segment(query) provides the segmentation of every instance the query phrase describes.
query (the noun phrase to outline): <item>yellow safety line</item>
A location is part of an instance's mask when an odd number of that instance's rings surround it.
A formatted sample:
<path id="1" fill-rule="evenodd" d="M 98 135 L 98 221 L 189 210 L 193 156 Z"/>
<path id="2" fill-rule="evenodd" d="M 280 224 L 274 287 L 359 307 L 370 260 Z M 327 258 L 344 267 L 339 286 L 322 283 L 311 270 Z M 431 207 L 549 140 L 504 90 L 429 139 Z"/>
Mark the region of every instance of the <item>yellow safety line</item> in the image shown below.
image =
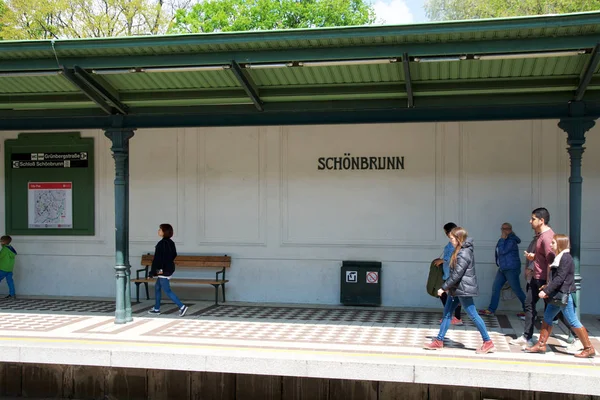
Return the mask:
<path id="1" fill-rule="evenodd" d="M 478 358 L 454 357 L 443 357 L 435 356 L 376 353 L 345 353 L 342 351 L 335 351 L 267 348 L 253 347 L 218 346 L 191 344 L 146 342 L 69 339 L 36 338 L 30 337 L 0 337 L 0 341 L 19 341 L 43 343 L 63 343 L 97 345 L 124 345 L 142 347 L 165 347 L 188 348 L 219 350 L 242 351 L 251 351 L 267 353 L 286 353 L 311 355 L 315 354 L 320 355 L 329 355 L 397 359 L 413 359 L 433 361 L 457 361 L 479 363 L 501 364 L 510 365 L 522 365 L 548 367 L 554 367 L 576 369 L 585 369 L 600 370 L 600 365 L 585 365 L 565 363 L 551 363 L 531 361 L 503 360 L 486 358 L 485 354 Z"/>

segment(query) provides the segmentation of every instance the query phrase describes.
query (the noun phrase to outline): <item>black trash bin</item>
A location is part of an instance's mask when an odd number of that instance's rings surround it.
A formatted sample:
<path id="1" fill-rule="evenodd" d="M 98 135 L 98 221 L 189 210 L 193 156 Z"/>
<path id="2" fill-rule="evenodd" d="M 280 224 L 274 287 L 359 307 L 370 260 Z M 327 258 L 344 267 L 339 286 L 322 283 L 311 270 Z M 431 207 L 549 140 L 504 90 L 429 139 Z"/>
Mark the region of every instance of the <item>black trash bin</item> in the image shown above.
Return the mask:
<path id="1" fill-rule="evenodd" d="M 341 285 L 340 302 L 345 305 L 373 306 L 377 306 L 381 305 L 381 273 L 382 263 L 374 261 L 343 261 L 341 269 Z"/>

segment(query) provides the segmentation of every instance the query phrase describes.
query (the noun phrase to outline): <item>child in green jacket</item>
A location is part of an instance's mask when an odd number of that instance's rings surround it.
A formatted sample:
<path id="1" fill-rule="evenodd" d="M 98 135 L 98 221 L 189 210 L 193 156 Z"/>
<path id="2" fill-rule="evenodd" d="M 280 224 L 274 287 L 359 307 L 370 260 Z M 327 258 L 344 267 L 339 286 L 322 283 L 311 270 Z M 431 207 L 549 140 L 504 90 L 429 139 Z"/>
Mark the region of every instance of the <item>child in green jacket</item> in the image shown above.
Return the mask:
<path id="1" fill-rule="evenodd" d="M 15 298 L 15 290 L 13 278 L 13 271 L 16 257 L 17 253 L 15 249 L 11 246 L 12 238 L 8 235 L 0 237 L 1 248 L 0 253 L 0 283 L 5 277 L 9 288 L 9 295 L 5 297 L 6 299 Z"/>

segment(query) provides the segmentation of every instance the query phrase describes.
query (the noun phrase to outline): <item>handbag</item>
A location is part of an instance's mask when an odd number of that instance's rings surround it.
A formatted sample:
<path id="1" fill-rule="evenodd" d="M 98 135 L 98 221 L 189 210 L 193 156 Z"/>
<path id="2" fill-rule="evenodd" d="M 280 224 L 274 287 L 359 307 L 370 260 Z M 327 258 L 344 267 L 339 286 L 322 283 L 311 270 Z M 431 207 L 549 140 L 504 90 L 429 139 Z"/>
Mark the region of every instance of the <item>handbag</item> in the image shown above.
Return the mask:
<path id="1" fill-rule="evenodd" d="M 439 267 L 434 264 L 435 260 L 431 262 L 430 267 L 429 273 L 426 285 L 426 289 L 428 294 L 434 297 L 438 297 L 437 291 L 441 288 L 444 282 L 443 279 L 443 269 L 440 265 Z"/>
<path id="2" fill-rule="evenodd" d="M 550 297 L 549 295 L 549 299 L 548 303 L 553 305 L 556 306 L 561 307 L 567 305 L 569 293 L 564 293 L 559 291 L 555 291 Z"/>

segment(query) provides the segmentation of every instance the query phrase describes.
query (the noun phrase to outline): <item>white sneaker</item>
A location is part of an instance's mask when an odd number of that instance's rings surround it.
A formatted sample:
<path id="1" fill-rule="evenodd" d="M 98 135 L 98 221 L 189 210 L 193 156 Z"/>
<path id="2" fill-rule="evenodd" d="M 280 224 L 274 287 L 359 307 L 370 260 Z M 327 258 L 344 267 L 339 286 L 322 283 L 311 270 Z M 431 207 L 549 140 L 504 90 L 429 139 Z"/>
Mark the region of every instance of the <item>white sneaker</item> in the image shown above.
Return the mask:
<path id="1" fill-rule="evenodd" d="M 570 354 L 574 354 L 578 353 L 583 350 L 583 345 L 582 345 L 580 340 L 578 339 L 576 339 L 573 343 L 568 346 L 567 345 L 566 351 Z"/>
<path id="2" fill-rule="evenodd" d="M 532 340 L 530 338 L 529 340 L 523 335 L 521 335 L 521 336 L 515 339 L 512 339 L 510 342 L 511 345 L 516 345 L 532 347 L 534 344 Z"/>

